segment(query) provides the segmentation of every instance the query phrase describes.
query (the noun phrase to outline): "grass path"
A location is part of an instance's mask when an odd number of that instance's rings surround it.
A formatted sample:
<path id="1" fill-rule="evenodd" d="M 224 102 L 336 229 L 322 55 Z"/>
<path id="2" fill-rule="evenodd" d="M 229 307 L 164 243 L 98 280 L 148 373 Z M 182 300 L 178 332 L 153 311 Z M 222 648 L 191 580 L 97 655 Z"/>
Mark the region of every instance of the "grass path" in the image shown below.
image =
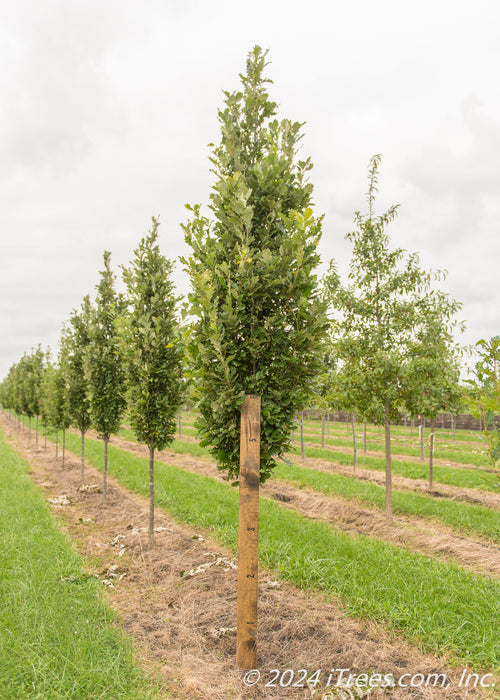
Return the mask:
<path id="1" fill-rule="evenodd" d="M 33 698 L 46 700 L 69 698 L 76 700 L 127 698 L 141 700 L 161 697 L 134 662 L 131 645 L 114 623 L 114 617 L 104 600 L 102 583 L 84 570 L 82 561 L 72 550 L 70 541 L 60 532 L 41 493 L 29 478 L 26 465 L 6 442 L 0 430 L 0 510 L 1 514 L 0 537 L 0 691 L 1 700 L 15 700 Z"/>

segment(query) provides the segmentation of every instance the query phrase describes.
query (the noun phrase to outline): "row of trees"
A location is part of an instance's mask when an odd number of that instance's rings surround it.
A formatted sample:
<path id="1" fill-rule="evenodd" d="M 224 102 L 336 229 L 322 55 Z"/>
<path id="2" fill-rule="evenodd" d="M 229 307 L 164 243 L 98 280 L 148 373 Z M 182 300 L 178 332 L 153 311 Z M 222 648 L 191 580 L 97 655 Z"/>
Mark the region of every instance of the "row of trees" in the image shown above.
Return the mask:
<path id="1" fill-rule="evenodd" d="M 210 195 L 210 216 L 205 216 L 198 205 L 190 207 L 191 219 L 183 228 L 192 254 L 183 261 L 192 284 L 187 313 L 182 327 L 176 314 L 176 300 L 170 279 L 172 264 L 161 255 L 157 246 L 158 220 L 136 251 L 132 266 L 122 272 L 128 293 L 124 298 L 116 294 L 107 252 L 94 305 L 87 297 L 64 328 L 57 366 L 46 361 L 46 370 L 58 378 L 65 390 L 57 420 L 51 412 L 49 421 L 62 428 L 71 423 L 81 431 L 83 468 L 83 436 L 92 424 L 106 442 L 118 428 L 126 405 L 131 426 L 150 451 L 150 493 L 154 495 L 153 470 L 154 450 L 163 448 L 173 437 L 176 414 L 186 388 L 199 412 L 197 427 L 203 444 L 209 445 L 221 469 L 237 483 L 239 472 L 239 431 L 241 407 L 247 394 L 262 396 L 261 481 L 268 479 L 276 462 L 289 448 L 295 415 L 310 403 L 346 409 L 386 427 L 387 516 L 391 518 L 390 422 L 402 412 L 434 418 L 439 411 L 452 409 L 458 395 L 458 349 L 453 341 L 454 317 L 461 305 L 433 287 L 435 276 L 422 270 L 417 256 L 398 248 L 391 250 L 387 228 L 396 216 L 397 206 L 380 215 L 374 214 L 380 156 L 374 156 L 369 165 L 368 213 L 355 215 L 356 230 L 347 236 L 354 248 L 347 283 L 343 285 L 333 261 L 321 287 L 316 273 L 323 220 L 312 212 L 312 186 L 307 177 L 312 164 L 298 158 L 302 124 L 276 118 L 276 104 L 270 100 L 265 76 L 266 53 L 256 46 L 249 55 L 241 90 L 226 94 L 225 107 L 218 112 L 222 136 L 211 157 L 216 180 Z M 18 365 L 2 384 L 2 403 L 33 416 L 50 414 L 32 399 L 18 401 Z"/>
<path id="2" fill-rule="evenodd" d="M 151 232 L 142 239 L 129 268 L 122 269 L 127 292 L 124 296 L 115 291 L 115 278 L 110 265 L 110 253 L 106 251 L 94 302 L 86 295 L 79 309 L 74 311 L 63 328 L 57 362 L 39 347 L 13 365 L 0 387 L 2 405 L 28 417 L 41 417 L 43 423 L 63 432 L 71 425 L 81 432 L 81 479 L 84 479 L 84 437 L 92 426 L 104 441 L 103 501 L 107 494 L 108 447 L 110 436 L 118 432 L 125 412 L 139 440 L 148 446 L 150 458 L 150 503 L 149 538 L 152 543 L 154 528 L 154 450 L 163 449 L 174 437 L 177 413 L 183 397 L 182 346 L 171 277 L 172 265 L 160 252 L 158 244 L 158 220 L 153 218 Z"/>

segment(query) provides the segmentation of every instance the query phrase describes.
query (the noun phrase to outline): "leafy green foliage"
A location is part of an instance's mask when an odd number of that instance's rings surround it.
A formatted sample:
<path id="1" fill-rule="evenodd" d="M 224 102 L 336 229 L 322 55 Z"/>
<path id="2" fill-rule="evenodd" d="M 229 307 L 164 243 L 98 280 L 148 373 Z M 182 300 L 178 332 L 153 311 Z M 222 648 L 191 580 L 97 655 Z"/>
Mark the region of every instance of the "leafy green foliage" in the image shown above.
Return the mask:
<path id="1" fill-rule="evenodd" d="M 114 276 L 110 267 L 110 252 L 104 251 L 104 269 L 101 273 L 101 278 L 97 288 L 96 302 L 89 329 L 89 344 L 86 359 L 86 369 L 89 389 L 90 411 L 93 426 L 102 437 L 106 438 L 119 430 L 122 415 L 125 405 L 123 388 L 124 382 L 124 373 L 115 318 L 119 315 L 119 300 L 114 288 Z"/>
<path id="2" fill-rule="evenodd" d="M 155 449 L 162 449 L 173 440 L 176 429 L 176 416 L 183 397 L 182 354 L 182 343 L 176 315 L 176 302 L 171 275 L 173 264 L 161 254 L 157 243 L 159 222 L 153 217 L 151 232 L 141 240 L 129 269 L 123 269 L 123 277 L 127 287 L 128 312 L 119 320 L 122 350 L 126 368 L 128 406 L 130 422 L 139 440 Z"/>
<path id="3" fill-rule="evenodd" d="M 401 247 L 390 251 L 387 227 L 397 215 L 397 206 L 391 206 L 385 214 L 375 216 L 374 203 L 380 159 L 378 155 L 370 160 L 368 200 L 369 210 L 368 215 L 354 214 L 358 229 L 346 236 L 353 246 L 347 286 L 342 285 L 333 265 L 325 280 L 328 299 L 337 315 L 332 324 L 333 354 L 338 360 L 336 385 L 346 407 L 357 409 L 362 416 L 380 424 L 385 422 L 387 407 L 390 418 L 399 419 L 400 406 L 411 412 L 436 412 L 449 404 L 454 392 L 453 386 L 457 379 L 457 365 L 451 332 L 454 325 L 453 317 L 461 305 L 447 295 L 432 288 L 433 277 L 438 281 L 443 274 L 426 272 L 420 268 L 418 254 L 408 254 Z"/>
<path id="4" fill-rule="evenodd" d="M 500 336 L 495 336 L 489 342 L 481 338 L 476 345 L 476 351 L 479 355 L 479 359 L 475 366 L 473 378 L 466 380 L 468 387 L 467 396 L 471 413 L 475 417 L 481 419 L 483 426 L 483 437 L 488 455 L 495 470 L 500 476 L 500 426 L 497 419 L 500 414 Z"/>
<path id="5" fill-rule="evenodd" d="M 187 351 L 193 392 L 200 414 L 197 426 L 203 445 L 209 445 L 220 466 L 231 479 L 239 475 L 240 410 L 246 394 L 261 395 L 261 481 L 269 477 L 276 459 L 288 449 L 295 413 L 306 404 L 311 385 L 320 365 L 321 342 L 326 326 L 323 302 L 318 296 L 315 269 L 319 262 L 317 248 L 321 233 L 321 218 L 314 218 L 311 206 L 312 185 L 305 180 L 312 166 L 309 159 L 303 161 L 296 158 L 301 128 L 301 123 L 275 119 L 276 104 L 270 100 L 266 87 L 270 80 L 263 77 L 267 56 L 258 46 L 248 56 L 246 75 L 241 75 L 242 91 L 226 92 L 225 108 L 219 112 L 221 143 L 213 149 L 212 161 L 217 179 L 210 196 L 212 220 L 202 215 L 198 205 L 189 208 L 193 219 L 184 226 L 186 240 L 193 252 L 184 263 L 191 279 L 190 312 L 195 319 L 188 336 Z"/>
<path id="6" fill-rule="evenodd" d="M 48 361 L 42 377 L 41 394 L 41 410 L 42 420 L 45 425 L 49 424 L 59 430 L 64 430 L 69 427 L 70 421 L 69 416 L 68 395 L 66 381 L 66 373 L 64 367 L 64 359 L 60 356 L 60 361 L 58 365 Z"/>
<path id="7" fill-rule="evenodd" d="M 65 357 L 64 366 L 66 374 L 68 409 L 71 422 L 76 425 L 83 435 L 90 428 L 91 422 L 88 380 L 85 371 L 90 340 L 90 326 L 91 306 L 89 297 L 85 295 L 80 312 L 73 311 L 69 323 L 63 330 L 61 341 L 61 351 Z"/>

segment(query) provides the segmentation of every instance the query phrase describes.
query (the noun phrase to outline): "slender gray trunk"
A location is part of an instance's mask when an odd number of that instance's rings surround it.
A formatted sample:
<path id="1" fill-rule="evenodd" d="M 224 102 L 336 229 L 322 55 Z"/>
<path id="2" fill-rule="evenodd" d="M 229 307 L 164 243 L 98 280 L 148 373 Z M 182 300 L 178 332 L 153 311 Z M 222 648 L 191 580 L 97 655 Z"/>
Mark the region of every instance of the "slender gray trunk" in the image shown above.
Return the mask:
<path id="1" fill-rule="evenodd" d="M 432 419 L 430 430 L 431 430 L 430 434 L 429 465 L 429 490 L 433 490 L 433 465 L 434 443 L 434 422 Z"/>
<path id="2" fill-rule="evenodd" d="M 331 436 L 330 435 L 330 411 L 328 411 L 327 416 L 327 437 Z M 334 417 L 335 419 L 335 416 Z"/>
<path id="3" fill-rule="evenodd" d="M 424 441 L 425 427 L 425 418 L 422 418 L 422 422 L 419 428 L 420 436 L 421 461 L 424 462 L 425 460 L 425 445 Z"/>
<path id="4" fill-rule="evenodd" d="M 301 430 L 300 428 L 301 450 L 302 460 L 304 463 L 305 459 L 305 454 L 304 433 L 304 413 L 302 410 L 301 417 Z"/>
<path id="5" fill-rule="evenodd" d="M 44 428 L 44 448 L 46 451 L 47 445 L 47 426 L 45 423 Z"/>
<path id="6" fill-rule="evenodd" d="M 84 458 L 85 436 L 85 431 L 81 431 L 81 480 L 83 484 L 84 478 Z"/>
<path id="7" fill-rule="evenodd" d="M 65 460 L 65 430 L 63 427 L 63 431 L 62 450 L 62 465 L 64 468 Z"/>
<path id="8" fill-rule="evenodd" d="M 107 492 L 107 477 L 108 455 L 108 451 L 109 435 L 104 435 L 104 452 L 103 475 L 103 502 L 107 501 L 106 500 Z"/>
<path id="9" fill-rule="evenodd" d="M 178 422 L 179 438 L 183 437 L 182 436 L 182 421 L 181 416 L 180 414 L 178 418 Z"/>
<path id="10" fill-rule="evenodd" d="M 353 457 L 353 463 L 354 471 L 356 471 L 357 467 L 357 454 L 356 431 L 356 418 L 354 414 L 352 414 L 351 417 L 352 428 L 353 440 L 353 448 L 354 452 Z"/>
<path id="11" fill-rule="evenodd" d="M 385 432 L 385 450 L 386 472 L 385 489 L 386 517 L 387 521 L 392 522 L 392 481 L 391 458 L 390 422 L 390 406 L 388 401 L 385 402 L 385 420 L 384 424 Z"/>
<path id="12" fill-rule="evenodd" d="M 363 449 L 365 456 L 367 452 L 367 426 L 366 419 L 363 423 Z"/>
<path id="13" fill-rule="evenodd" d="M 404 429 L 403 444 L 405 447 L 406 443 L 406 433 L 407 419 L 405 414 L 404 419 Z"/>
<path id="14" fill-rule="evenodd" d="M 325 415 L 323 415 L 322 418 L 322 438 L 321 445 L 323 449 L 325 446 Z"/>
<path id="15" fill-rule="evenodd" d="M 31 439 L 31 416 L 28 417 L 29 426 L 29 430 L 28 435 L 30 441 Z"/>
<path id="16" fill-rule="evenodd" d="M 58 457 L 58 430 L 56 430 L 56 460 Z"/>
<path id="17" fill-rule="evenodd" d="M 38 429 L 39 421 L 39 417 L 37 414 L 36 419 L 36 436 L 35 443 L 37 447 L 38 445 Z"/>
<path id="18" fill-rule="evenodd" d="M 152 440 L 149 445 L 149 494 L 150 500 L 149 517 L 148 538 L 150 547 L 153 547 L 154 535 L 154 466 L 154 441 Z"/>
<path id="19" fill-rule="evenodd" d="M 455 424 L 454 417 L 452 414 L 451 419 L 452 433 L 452 437 L 455 442 L 456 437 L 455 432 Z"/>

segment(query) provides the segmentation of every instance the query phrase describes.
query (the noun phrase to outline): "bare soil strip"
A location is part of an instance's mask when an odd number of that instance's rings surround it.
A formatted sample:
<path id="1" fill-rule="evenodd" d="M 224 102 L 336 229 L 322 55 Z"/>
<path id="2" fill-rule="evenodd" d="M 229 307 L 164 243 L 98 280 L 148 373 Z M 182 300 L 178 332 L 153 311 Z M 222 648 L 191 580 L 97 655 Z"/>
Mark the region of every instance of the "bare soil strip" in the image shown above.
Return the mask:
<path id="1" fill-rule="evenodd" d="M 102 474 L 86 465 L 86 490 L 81 488 L 78 456 L 68 453 L 65 468 L 54 457 L 54 451 L 37 448 L 22 435 L 12 435 L 11 428 L 2 417 L 1 423 L 10 441 L 30 465 L 31 476 L 48 497 L 70 505 L 52 505 L 63 528 L 73 539 L 79 552 L 90 558 L 94 568 L 107 583 L 106 593 L 112 606 L 119 612 L 124 629 L 133 639 L 139 659 L 145 667 L 160 675 L 174 698 L 208 700 L 240 700 L 268 698 L 322 698 L 319 687 L 315 695 L 307 688 L 265 687 L 272 678 L 271 669 L 308 669 L 309 673 L 321 668 L 324 684 L 331 669 L 351 669 L 350 673 L 391 673 L 397 680 L 403 675 L 446 673 L 450 682 L 449 688 L 427 686 L 396 688 L 389 694 L 392 699 L 426 698 L 431 699 L 490 698 L 492 692 L 478 688 L 458 688 L 463 668 L 449 668 L 445 659 L 421 653 L 417 648 L 369 621 L 346 618 L 339 607 L 327 601 L 319 594 L 299 591 L 287 583 L 274 581 L 271 572 L 261 570 L 259 584 L 259 656 L 262 680 L 251 689 L 244 686 L 241 672 L 235 668 L 236 573 L 232 554 L 210 539 L 206 533 L 179 524 L 157 510 L 154 550 L 147 550 L 147 500 L 122 488 L 114 479 L 109 478 L 108 504 L 102 506 L 102 494 L 88 486 L 101 484 Z M 386 697 L 385 691 L 375 689 L 355 696 L 336 689 L 333 698 Z"/>

